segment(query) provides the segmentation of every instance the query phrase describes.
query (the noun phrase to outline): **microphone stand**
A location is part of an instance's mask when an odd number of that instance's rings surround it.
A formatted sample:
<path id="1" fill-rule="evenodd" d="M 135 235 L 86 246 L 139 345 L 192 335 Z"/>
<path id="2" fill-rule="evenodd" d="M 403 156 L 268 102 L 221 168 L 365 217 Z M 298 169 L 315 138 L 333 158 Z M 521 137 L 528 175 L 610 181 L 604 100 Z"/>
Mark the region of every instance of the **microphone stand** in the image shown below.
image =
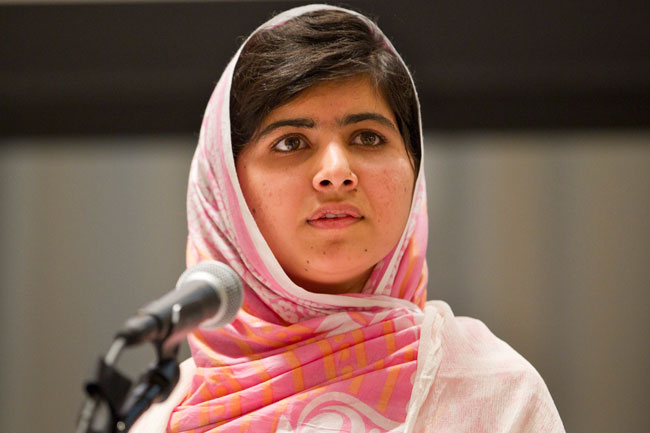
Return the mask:
<path id="1" fill-rule="evenodd" d="M 124 338 L 116 338 L 104 358 L 100 358 L 95 380 L 86 383 L 85 389 L 87 397 L 81 411 L 77 425 L 76 433 L 117 433 L 128 432 L 137 419 L 155 402 L 165 401 L 178 382 L 180 374 L 179 364 L 177 360 L 179 342 L 169 342 L 164 339 L 153 342 L 158 360 L 150 366 L 132 387 L 132 381 L 116 369 L 116 364 L 123 349 L 128 345 Z"/>

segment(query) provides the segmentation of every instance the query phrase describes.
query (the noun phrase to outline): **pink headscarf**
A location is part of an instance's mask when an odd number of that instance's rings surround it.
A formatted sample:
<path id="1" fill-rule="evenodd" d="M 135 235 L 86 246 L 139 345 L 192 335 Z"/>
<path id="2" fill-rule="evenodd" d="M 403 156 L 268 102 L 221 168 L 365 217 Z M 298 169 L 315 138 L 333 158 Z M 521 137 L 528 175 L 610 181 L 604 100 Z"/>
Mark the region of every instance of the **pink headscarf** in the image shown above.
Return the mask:
<path id="1" fill-rule="evenodd" d="M 277 431 L 300 431 L 307 426 L 327 426 L 335 430 L 377 432 L 401 430 L 406 417 L 414 380 L 427 282 L 426 252 L 427 224 L 424 175 L 421 167 L 417 175 L 408 222 L 398 243 L 390 253 L 376 265 L 360 294 L 332 295 L 309 292 L 291 282 L 269 248 L 249 211 L 237 178 L 231 145 L 229 102 L 232 76 L 241 48 L 223 73 L 207 106 L 196 151 L 191 168 L 188 193 L 188 233 L 187 264 L 191 266 L 203 260 L 219 260 L 231 266 L 243 280 L 245 293 L 243 308 L 233 323 L 220 330 L 199 329 L 188 339 L 197 370 L 186 398 L 172 413 L 168 429 L 173 432 L 240 431 L 268 432 Z M 279 15 L 262 25 L 260 29 L 277 26 L 301 14 L 319 9 L 342 9 L 319 5 L 294 8 Z M 371 21 L 351 11 L 346 11 L 363 19 L 375 33 L 382 33 Z"/>

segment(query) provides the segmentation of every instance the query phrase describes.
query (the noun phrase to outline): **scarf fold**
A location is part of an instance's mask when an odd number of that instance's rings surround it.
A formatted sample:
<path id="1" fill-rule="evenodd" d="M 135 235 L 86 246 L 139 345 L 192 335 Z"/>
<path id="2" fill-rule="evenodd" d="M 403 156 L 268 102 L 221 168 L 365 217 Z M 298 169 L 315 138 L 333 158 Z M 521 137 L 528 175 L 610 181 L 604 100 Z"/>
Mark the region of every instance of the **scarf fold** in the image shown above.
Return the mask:
<path id="1" fill-rule="evenodd" d="M 261 234 L 247 206 L 238 181 L 231 147 L 229 105 L 231 80 L 240 49 L 225 70 L 212 95 L 205 112 L 198 145 L 191 166 L 188 191 L 188 235 L 187 264 L 191 266 L 203 260 L 219 260 L 232 267 L 242 279 L 244 286 L 244 304 L 235 321 L 221 330 L 199 329 L 188 338 L 197 369 L 187 397 L 172 413 L 168 427 L 170 432 L 233 432 L 246 431 L 263 432 L 329 431 L 368 432 L 403 431 L 417 367 L 418 350 L 427 282 L 426 261 L 427 223 L 424 176 L 421 167 L 417 176 L 409 218 L 401 238 L 393 250 L 375 266 L 361 294 L 331 295 L 308 292 L 292 282 L 281 268 Z M 264 23 L 258 30 L 280 25 L 294 17 L 318 9 L 341 9 L 319 4 L 289 10 Z M 345 11 L 361 17 L 374 32 L 382 33 L 372 22 L 352 11 Z"/>

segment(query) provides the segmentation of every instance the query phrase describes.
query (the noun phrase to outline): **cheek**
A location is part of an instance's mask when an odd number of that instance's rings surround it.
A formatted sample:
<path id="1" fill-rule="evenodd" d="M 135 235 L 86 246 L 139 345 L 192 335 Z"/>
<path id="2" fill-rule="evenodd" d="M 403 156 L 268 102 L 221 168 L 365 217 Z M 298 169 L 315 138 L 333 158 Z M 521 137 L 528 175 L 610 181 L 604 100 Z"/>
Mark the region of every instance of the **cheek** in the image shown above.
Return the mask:
<path id="1" fill-rule="evenodd" d="M 408 217 L 411 204 L 414 181 L 414 176 L 410 165 L 401 164 L 397 166 L 389 166 L 374 171 L 374 176 L 371 180 L 369 194 L 375 210 L 377 214 L 377 222 L 382 223 L 403 225 Z"/>
<path id="2" fill-rule="evenodd" d="M 255 168 L 240 162 L 237 166 L 237 172 L 241 188 L 247 205 L 251 213 L 259 226 L 261 216 L 267 213 L 266 204 L 264 198 L 273 192 L 268 187 L 268 183 L 263 177 L 257 176 Z"/>
<path id="3" fill-rule="evenodd" d="M 276 232 L 278 227 L 282 227 L 289 217 L 288 213 L 292 210 L 292 200 L 295 196 L 290 189 L 284 177 L 279 177 L 271 173 L 260 170 L 253 170 L 242 166 L 238 173 L 242 190 L 248 207 L 264 237 L 268 239 L 277 236 Z"/>
<path id="4" fill-rule="evenodd" d="M 242 189 L 246 202 L 251 213 L 259 226 L 265 225 L 265 221 L 273 216 L 274 212 L 274 208 L 273 204 L 276 200 L 276 193 L 267 180 L 249 178 L 244 182 L 242 182 Z"/>

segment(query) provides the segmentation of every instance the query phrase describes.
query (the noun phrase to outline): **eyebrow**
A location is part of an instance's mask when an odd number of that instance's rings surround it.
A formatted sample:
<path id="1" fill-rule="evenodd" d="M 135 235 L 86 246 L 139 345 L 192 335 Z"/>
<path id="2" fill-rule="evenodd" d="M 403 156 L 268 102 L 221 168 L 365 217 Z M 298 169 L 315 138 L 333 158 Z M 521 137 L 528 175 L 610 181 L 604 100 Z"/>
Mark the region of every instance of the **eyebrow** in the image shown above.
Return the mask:
<path id="1" fill-rule="evenodd" d="M 339 122 L 340 125 L 345 126 L 369 120 L 377 122 L 397 132 L 397 129 L 391 120 L 380 114 L 371 112 L 366 112 L 362 113 L 356 113 L 345 116 L 342 121 Z M 295 118 L 293 119 L 283 119 L 272 123 L 268 125 L 256 135 L 256 140 L 268 134 L 274 130 L 282 127 L 289 126 L 300 128 L 315 128 L 315 122 L 309 118 Z"/>
<path id="2" fill-rule="evenodd" d="M 384 116 L 380 114 L 371 112 L 366 112 L 364 113 L 352 114 L 345 117 L 341 123 L 343 125 L 348 125 L 364 121 L 369 120 L 375 121 L 398 132 L 393 122 Z"/>
<path id="3" fill-rule="evenodd" d="M 257 136 L 256 139 L 268 134 L 274 130 L 282 127 L 289 126 L 301 128 L 315 128 L 315 123 L 312 119 L 306 118 L 296 118 L 294 119 L 285 119 L 274 122 L 265 127 Z"/>

